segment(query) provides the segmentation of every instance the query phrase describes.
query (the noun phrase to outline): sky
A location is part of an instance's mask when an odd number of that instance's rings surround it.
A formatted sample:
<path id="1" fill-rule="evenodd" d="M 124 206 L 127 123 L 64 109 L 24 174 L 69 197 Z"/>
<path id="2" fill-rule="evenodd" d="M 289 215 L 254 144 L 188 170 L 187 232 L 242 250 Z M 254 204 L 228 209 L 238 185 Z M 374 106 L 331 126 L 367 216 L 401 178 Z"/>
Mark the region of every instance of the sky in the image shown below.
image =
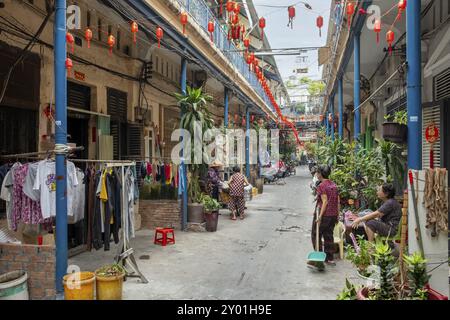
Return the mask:
<path id="1" fill-rule="evenodd" d="M 272 48 L 313 47 L 325 46 L 326 42 L 327 33 L 330 11 L 331 0 L 307 0 L 303 1 L 293 0 L 252 0 L 255 6 L 259 16 L 264 16 L 266 20 L 266 26 L 265 31 Z M 309 57 L 307 63 L 300 63 L 296 62 L 297 56 L 275 56 L 279 70 L 284 80 L 288 80 L 289 76 L 295 75 L 292 71 L 297 68 L 309 68 L 309 73 L 304 75 L 316 80 L 321 79 L 321 71 L 318 66 L 318 56 L 317 51 L 308 51 L 308 53 L 301 54 Z M 287 7 L 295 4 L 296 12 L 296 17 L 293 25 L 293 29 L 287 26 L 288 22 L 288 12 Z M 319 36 L 319 31 L 316 25 L 316 20 L 319 15 L 324 16 L 324 26 L 322 29 L 322 37 Z M 312 10 L 308 10 L 302 2 L 307 2 L 312 8 Z M 285 6 L 283 9 L 277 6 Z"/>

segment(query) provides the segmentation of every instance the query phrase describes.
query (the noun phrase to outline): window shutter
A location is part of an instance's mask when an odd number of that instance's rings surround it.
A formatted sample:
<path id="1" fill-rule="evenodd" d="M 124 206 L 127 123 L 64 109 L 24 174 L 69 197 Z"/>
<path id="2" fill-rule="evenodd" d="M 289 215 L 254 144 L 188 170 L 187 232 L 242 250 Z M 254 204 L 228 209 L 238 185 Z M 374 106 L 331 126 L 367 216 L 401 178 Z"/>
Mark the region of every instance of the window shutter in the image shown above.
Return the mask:
<path id="1" fill-rule="evenodd" d="M 108 109 L 108 114 L 112 117 L 110 118 L 116 119 L 121 122 L 127 122 L 127 93 L 114 89 L 108 88 L 108 97 L 107 101 Z"/>
<path id="2" fill-rule="evenodd" d="M 115 122 L 111 122 L 110 125 L 110 131 L 111 135 L 113 138 L 113 154 L 114 160 L 118 160 L 121 158 L 119 157 L 120 151 L 120 147 L 119 149 L 120 143 L 119 139 L 120 135 L 120 127 L 119 123 Z"/>
<path id="3" fill-rule="evenodd" d="M 137 157 L 141 156 L 142 136 L 142 127 L 138 124 L 128 124 L 128 156 L 133 157 Z"/>
<path id="4" fill-rule="evenodd" d="M 438 75 L 434 78 L 434 97 L 436 101 L 439 101 L 448 98 L 450 98 L 450 68 L 448 68 L 448 69 Z"/>
<path id="5" fill-rule="evenodd" d="M 423 108 L 423 118 L 422 141 L 422 153 L 423 169 L 430 168 L 430 155 L 431 145 L 426 141 L 425 134 L 426 129 L 430 124 L 434 122 L 435 126 L 439 129 L 440 135 L 439 140 L 435 143 L 433 147 L 434 155 L 434 168 L 441 167 L 441 139 L 443 132 L 442 133 L 441 116 L 441 109 L 439 105 L 434 107 L 427 107 Z"/>
<path id="6" fill-rule="evenodd" d="M 90 104 L 91 90 L 89 87 L 77 84 L 69 81 L 67 88 L 67 106 L 78 109 L 86 110 L 90 111 Z"/>

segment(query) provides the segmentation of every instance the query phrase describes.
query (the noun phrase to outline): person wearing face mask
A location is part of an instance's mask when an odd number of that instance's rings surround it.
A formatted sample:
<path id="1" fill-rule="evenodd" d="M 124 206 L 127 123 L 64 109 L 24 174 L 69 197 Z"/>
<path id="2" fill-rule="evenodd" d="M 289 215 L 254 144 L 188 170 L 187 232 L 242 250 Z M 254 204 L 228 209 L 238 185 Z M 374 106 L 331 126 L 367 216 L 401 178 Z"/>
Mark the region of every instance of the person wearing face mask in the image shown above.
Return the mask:
<path id="1" fill-rule="evenodd" d="M 340 206 L 340 198 L 336 184 L 329 179 L 331 172 L 330 166 L 319 166 L 315 174 L 316 178 L 320 183 L 317 188 L 316 192 L 317 196 L 317 203 L 312 228 L 312 238 L 313 246 L 316 251 L 324 251 L 326 254 L 326 263 L 329 265 L 335 265 L 333 254 L 334 254 L 333 249 L 334 239 L 333 234 L 334 228 L 338 221 Z M 315 248 L 316 230 L 317 223 L 319 226 L 319 248 Z"/>

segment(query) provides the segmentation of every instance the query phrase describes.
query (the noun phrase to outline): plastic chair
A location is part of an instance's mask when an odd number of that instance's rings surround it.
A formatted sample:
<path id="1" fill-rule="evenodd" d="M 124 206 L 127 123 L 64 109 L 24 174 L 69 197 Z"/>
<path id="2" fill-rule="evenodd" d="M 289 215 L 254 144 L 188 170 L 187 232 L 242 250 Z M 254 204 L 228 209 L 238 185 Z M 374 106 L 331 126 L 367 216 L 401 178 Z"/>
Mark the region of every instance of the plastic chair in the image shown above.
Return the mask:
<path id="1" fill-rule="evenodd" d="M 340 259 L 343 260 L 344 258 L 344 242 L 346 229 L 344 223 L 342 222 L 338 222 L 335 227 L 334 230 L 333 234 L 334 238 L 334 243 L 338 244 L 339 246 L 339 251 Z"/>
<path id="2" fill-rule="evenodd" d="M 401 240 L 401 236 L 402 222 L 403 218 L 401 218 L 399 223 L 397 232 L 395 235 L 387 236 L 381 236 L 377 234 L 375 236 L 377 241 L 381 241 L 386 242 L 390 241 L 395 242 L 400 242 Z"/>

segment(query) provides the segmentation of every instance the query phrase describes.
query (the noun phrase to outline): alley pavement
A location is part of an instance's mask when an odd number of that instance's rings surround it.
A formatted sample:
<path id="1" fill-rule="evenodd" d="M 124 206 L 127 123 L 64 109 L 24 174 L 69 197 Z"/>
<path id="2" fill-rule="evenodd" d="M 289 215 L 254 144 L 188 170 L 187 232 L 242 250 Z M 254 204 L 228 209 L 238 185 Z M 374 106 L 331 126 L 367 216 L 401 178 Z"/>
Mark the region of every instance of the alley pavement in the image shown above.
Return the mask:
<path id="1" fill-rule="evenodd" d="M 133 277 L 124 282 L 124 299 L 225 299 L 260 299 L 267 300 L 290 299 L 335 299 L 344 286 L 346 277 L 353 281 L 357 281 L 356 272 L 349 262 L 336 259 L 337 265 L 328 267 L 324 272 L 317 272 L 306 267 L 306 258 L 312 247 L 310 236 L 314 204 L 309 186 L 311 176 L 305 167 L 299 167 L 296 175 L 286 178 L 286 185 L 264 185 L 264 194 L 256 196 L 248 205 L 246 220 L 231 221 L 227 210 L 222 210 L 216 233 L 176 232 L 176 245 L 164 247 L 153 245 L 153 231 L 143 230 L 137 232 L 137 237 L 131 241 L 140 270 L 149 280 L 149 284 L 143 284 Z M 79 265 L 82 270 L 92 271 L 101 266 L 112 262 L 116 249 L 113 245 L 110 252 L 99 251 L 82 254 L 70 260 L 70 264 Z"/>

